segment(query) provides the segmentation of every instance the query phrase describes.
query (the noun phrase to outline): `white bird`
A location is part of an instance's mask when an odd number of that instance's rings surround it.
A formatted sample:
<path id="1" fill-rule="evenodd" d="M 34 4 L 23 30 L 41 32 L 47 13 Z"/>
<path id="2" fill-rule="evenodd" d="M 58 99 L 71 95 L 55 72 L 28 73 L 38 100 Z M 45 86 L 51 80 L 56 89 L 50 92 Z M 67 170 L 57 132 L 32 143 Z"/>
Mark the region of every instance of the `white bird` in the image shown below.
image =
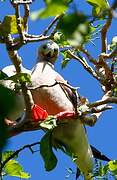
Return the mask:
<path id="1" fill-rule="evenodd" d="M 13 90 L 13 93 L 14 91 L 16 97 L 15 98 L 15 108 L 12 109 L 6 118 L 6 122 L 9 126 L 11 124 L 12 126 L 12 121 L 14 121 L 22 116 L 23 111 L 24 113 L 25 106 L 24 99 L 22 95 L 22 92 L 20 91 L 15 91 L 16 87 L 16 84 L 11 80 L 0 80 L 0 84 L 1 84 L 6 87 L 12 90 Z M 16 70 L 14 65 L 10 65 L 5 67 L 2 69 L 2 73 L 3 72 L 9 77 L 10 77 L 16 74 Z M 27 69 L 22 66 L 21 67 L 21 71 L 24 73 L 26 73 L 30 74 L 31 72 L 31 71 Z"/>
<path id="2" fill-rule="evenodd" d="M 14 65 L 10 65 L 5 67 L 1 70 L 6 74 L 7 74 L 8 77 L 12 76 L 16 74 L 16 70 Z M 22 66 L 21 65 L 21 70 L 23 73 L 27 73 L 30 74 L 31 72 L 31 71 L 27 69 Z"/>
<path id="3" fill-rule="evenodd" d="M 51 41 L 49 41 L 40 46 L 38 53 L 38 59 L 36 64 L 32 70 L 32 72 L 22 67 L 22 72 L 25 72 L 31 74 L 31 78 L 32 82 L 28 87 L 31 91 L 33 97 L 34 103 L 38 105 L 47 111 L 49 115 L 55 115 L 61 112 L 71 112 L 75 111 L 76 105 L 77 100 L 75 95 L 68 86 L 65 86 L 67 83 L 60 74 L 57 73 L 54 69 L 54 64 L 58 56 L 59 52 L 59 48 L 57 44 Z M 53 131 L 52 138 L 54 147 L 58 142 L 63 145 L 76 157 L 75 162 L 80 169 L 84 175 L 86 180 L 90 179 L 90 175 L 92 172 L 94 163 L 93 162 L 93 154 L 91 148 L 94 152 L 94 155 L 103 160 L 108 160 L 108 158 L 99 152 L 94 149 L 89 145 L 86 132 L 84 127 L 79 119 L 70 119 L 65 118 Z M 21 91 L 16 94 L 16 106 L 14 110 L 9 114 L 7 118 L 11 120 L 15 120 L 20 117 L 23 117 L 20 115 L 24 112 L 25 106 L 24 100 Z M 13 65 L 3 68 L 3 72 L 10 76 L 14 75 L 16 73 L 15 69 Z M 15 86 L 14 82 L 8 81 L 1 81 L 5 86 L 13 90 Z M 57 82 L 62 82 L 63 84 Z"/>
<path id="4" fill-rule="evenodd" d="M 55 115 L 58 113 L 65 111 L 70 111 L 70 112 L 75 110 L 74 107 L 73 100 L 74 102 L 74 95 L 70 88 L 69 88 L 64 85 L 56 84 L 57 81 L 62 82 L 67 85 L 67 83 L 60 74 L 57 73 L 54 69 L 54 64 L 58 56 L 59 50 L 59 48 L 57 44 L 51 41 L 44 43 L 39 49 L 38 54 L 38 59 L 36 64 L 32 71 L 31 76 L 32 83 L 30 86 L 31 92 L 33 97 L 34 103 L 40 106 L 47 111 L 49 115 Z M 61 121 L 66 123 L 61 123 L 54 129 L 53 134 L 53 141 L 57 141 L 60 142 L 68 148 L 76 158 L 75 162 L 83 173 L 85 177 L 85 179 L 89 179 L 90 173 L 92 173 L 93 167 L 93 156 L 92 151 L 88 142 L 87 135 L 83 125 L 79 119 L 74 119 L 68 120 L 65 118 L 65 120 Z"/>

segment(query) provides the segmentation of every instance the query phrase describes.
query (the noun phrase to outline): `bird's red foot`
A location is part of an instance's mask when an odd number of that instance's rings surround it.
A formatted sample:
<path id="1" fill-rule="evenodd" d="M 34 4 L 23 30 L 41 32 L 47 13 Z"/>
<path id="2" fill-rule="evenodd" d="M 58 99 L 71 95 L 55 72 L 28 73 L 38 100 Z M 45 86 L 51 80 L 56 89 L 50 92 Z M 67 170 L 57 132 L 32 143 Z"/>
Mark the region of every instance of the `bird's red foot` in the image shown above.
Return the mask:
<path id="1" fill-rule="evenodd" d="M 32 108 L 32 117 L 35 122 L 41 121 L 45 120 L 48 116 L 48 115 L 47 111 L 43 109 L 39 106 L 35 104 L 34 104 Z"/>
<path id="2" fill-rule="evenodd" d="M 57 120 L 71 119 L 75 119 L 76 117 L 76 113 L 73 111 L 65 111 L 58 113 L 56 116 Z"/>

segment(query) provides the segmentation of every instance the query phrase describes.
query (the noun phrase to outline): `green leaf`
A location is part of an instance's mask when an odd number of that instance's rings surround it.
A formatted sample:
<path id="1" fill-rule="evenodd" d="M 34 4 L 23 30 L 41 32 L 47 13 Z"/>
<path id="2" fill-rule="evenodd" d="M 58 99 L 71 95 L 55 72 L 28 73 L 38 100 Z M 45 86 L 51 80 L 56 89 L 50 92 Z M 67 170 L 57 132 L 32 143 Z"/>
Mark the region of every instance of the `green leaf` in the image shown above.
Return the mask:
<path id="1" fill-rule="evenodd" d="M 8 77 L 7 74 L 6 74 L 2 71 L 0 69 L 0 80 L 6 79 Z"/>
<path id="2" fill-rule="evenodd" d="M 68 37 L 72 36 L 72 35 L 76 29 L 77 29 L 79 25 L 85 22 L 86 22 L 87 17 L 82 14 L 73 13 L 71 14 L 67 14 L 62 17 L 59 22 L 57 28 L 61 30 L 62 30 L 63 33 Z"/>
<path id="3" fill-rule="evenodd" d="M 62 65 L 61 66 L 63 70 L 65 67 L 66 67 L 70 60 L 71 59 L 67 58 L 62 61 Z"/>
<path id="4" fill-rule="evenodd" d="M 38 11 L 32 12 L 30 17 L 31 17 L 32 20 L 35 20 L 39 18 L 47 18 L 52 16 L 56 16 L 61 14 L 65 11 L 67 10 L 67 6 L 65 5 L 64 4 L 59 6 L 58 4 L 54 3 L 53 4 L 49 4 L 46 8 L 41 9 Z"/>
<path id="5" fill-rule="evenodd" d="M 16 74 L 10 77 L 6 78 L 6 80 L 11 80 L 15 82 L 17 82 L 19 80 L 23 82 L 29 82 L 30 83 L 31 82 L 31 78 L 30 74 L 24 73 L 20 73 Z"/>
<path id="6" fill-rule="evenodd" d="M 24 171 L 21 165 L 15 160 L 11 160 L 7 162 L 4 169 L 5 171 L 9 176 L 13 176 L 26 179 L 30 178 L 30 175 L 28 173 L 24 172 Z"/>
<path id="7" fill-rule="evenodd" d="M 10 157 L 11 157 L 11 155 L 15 152 L 13 151 L 6 151 L 2 153 L 2 161 L 4 161 Z M 17 156 L 14 157 L 17 158 Z"/>
<path id="8" fill-rule="evenodd" d="M 0 115 L 2 115 L 2 117 L 7 117 L 8 113 L 12 110 L 13 107 L 14 109 L 15 103 L 15 95 L 13 91 L 5 87 L 1 84 L 0 85 L 0 94 L 3 96 L 0 96 Z"/>
<path id="9" fill-rule="evenodd" d="M 45 0 L 43 1 L 47 4 L 45 5 L 48 5 L 52 3 L 59 3 L 61 5 L 62 4 L 66 4 L 66 5 L 70 4 L 73 0 L 60 0 L 62 1 L 58 0 Z"/>
<path id="10" fill-rule="evenodd" d="M 1 156 L 3 147 L 5 146 L 7 138 L 7 130 L 4 119 L 4 116 L 0 114 L 0 158 Z"/>
<path id="11" fill-rule="evenodd" d="M 64 47 L 69 46 L 69 43 L 63 33 L 59 31 L 57 31 L 54 35 L 54 41 L 61 47 L 63 47 L 66 46 Z"/>
<path id="12" fill-rule="evenodd" d="M 0 27 L 0 35 L 6 35 L 10 33 L 11 34 L 18 34 L 17 26 L 16 17 L 15 15 L 9 15 L 5 16 L 3 21 Z M 21 18 L 21 28 L 24 32 L 23 18 Z"/>
<path id="13" fill-rule="evenodd" d="M 56 128 L 56 118 L 53 116 L 49 116 L 45 119 L 46 120 L 41 123 L 40 122 L 40 126 L 49 130 L 54 128 L 55 126 Z"/>
<path id="14" fill-rule="evenodd" d="M 51 129 L 50 131 L 49 131 L 45 134 L 41 140 L 40 145 L 40 154 L 41 154 L 45 164 L 45 167 L 46 171 L 50 171 L 54 169 L 55 168 L 57 163 L 57 159 L 53 152 L 52 147 L 51 139 L 52 133 Z"/>
<path id="15" fill-rule="evenodd" d="M 10 112 L 15 105 L 15 96 L 12 90 L 9 89 L 5 87 L 1 84 L 0 85 L 0 95 L 1 93 L 0 100 L 0 152 L 5 144 L 7 137 L 7 128 L 4 120 Z"/>
<path id="16" fill-rule="evenodd" d="M 102 12 L 106 9 L 109 8 L 109 4 L 107 0 L 86 0 L 87 2 L 88 3 L 93 6 L 92 14 L 95 16 L 99 16 L 101 12 Z"/>
<path id="17" fill-rule="evenodd" d="M 60 0 L 62 1 L 58 0 L 44 0 L 44 1 L 46 5 L 46 7 L 42 9 L 41 9 L 38 11 L 32 12 L 30 16 L 32 20 L 35 20 L 39 18 L 47 18 L 52 16 L 56 16 L 64 13 L 68 8 L 68 5 L 74 0 Z"/>
<path id="18" fill-rule="evenodd" d="M 109 164 L 109 170 L 113 172 L 116 172 L 117 174 L 117 160 L 113 160 L 115 161 L 109 161 L 108 166 Z"/>
<path id="19" fill-rule="evenodd" d="M 85 15 L 81 14 L 79 14 L 75 12 L 76 13 L 67 14 L 62 17 L 59 22 L 57 26 L 57 29 L 63 33 L 69 44 L 73 46 L 77 46 L 83 44 L 83 43 L 85 40 L 85 38 L 89 32 L 89 22 L 87 21 L 87 17 Z"/>

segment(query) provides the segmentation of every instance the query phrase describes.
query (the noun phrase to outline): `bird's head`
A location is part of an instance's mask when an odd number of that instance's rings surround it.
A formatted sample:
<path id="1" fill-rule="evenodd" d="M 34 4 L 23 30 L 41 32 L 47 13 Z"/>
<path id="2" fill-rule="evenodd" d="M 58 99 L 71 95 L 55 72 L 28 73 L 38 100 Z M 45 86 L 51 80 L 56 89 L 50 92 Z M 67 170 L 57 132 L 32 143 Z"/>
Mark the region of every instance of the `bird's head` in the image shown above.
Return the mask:
<path id="1" fill-rule="evenodd" d="M 57 58 L 59 54 L 59 47 L 55 42 L 51 41 L 48 41 L 46 42 L 39 47 L 38 52 L 38 59 L 40 60 L 49 62 L 53 64 L 55 63 L 55 61 Z"/>

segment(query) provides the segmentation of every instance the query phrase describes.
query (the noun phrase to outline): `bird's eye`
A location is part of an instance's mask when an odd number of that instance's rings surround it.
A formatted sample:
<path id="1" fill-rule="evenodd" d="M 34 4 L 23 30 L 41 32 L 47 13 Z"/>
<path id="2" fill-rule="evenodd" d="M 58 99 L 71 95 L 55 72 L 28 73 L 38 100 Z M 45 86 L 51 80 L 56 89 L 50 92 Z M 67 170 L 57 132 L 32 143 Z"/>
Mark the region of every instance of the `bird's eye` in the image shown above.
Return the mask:
<path id="1" fill-rule="evenodd" d="M 56 47 L 54 50 L 55 53 L 59 51 L 58 50 Z"/>
<path id="2" fill-rule="evenodd" d="M 47 47 L 47 45 L 45 45 L 44 44 L 43 49 L 46 49 Z"/>

